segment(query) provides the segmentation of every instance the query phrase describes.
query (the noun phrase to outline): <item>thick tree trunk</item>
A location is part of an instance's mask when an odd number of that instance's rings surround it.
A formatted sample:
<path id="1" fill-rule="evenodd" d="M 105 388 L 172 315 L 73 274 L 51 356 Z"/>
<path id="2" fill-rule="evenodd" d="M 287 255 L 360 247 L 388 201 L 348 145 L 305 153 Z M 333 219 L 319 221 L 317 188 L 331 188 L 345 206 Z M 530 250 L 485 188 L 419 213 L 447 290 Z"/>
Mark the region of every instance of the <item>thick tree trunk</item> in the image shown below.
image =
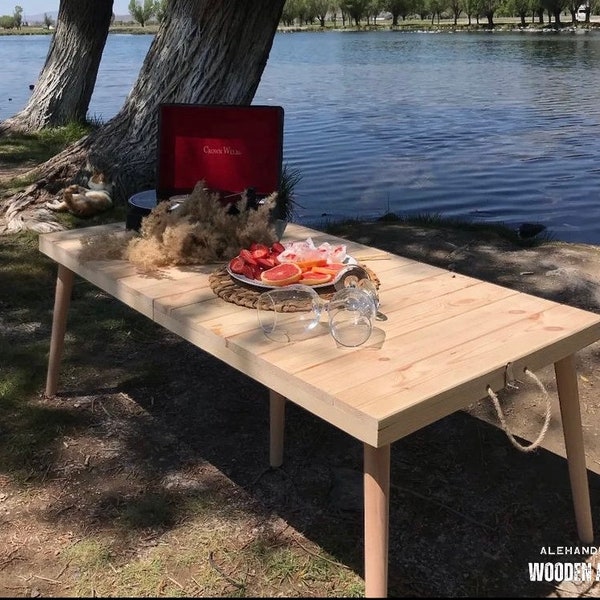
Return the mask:
<path id="1" fill-rule="evenodd" d="M 553 10 L 555 22 L 555 25 L 557 28 L 560 27 L 561 22 L 560 20 L 561 8 L 559 8 Z"/>
<path id="2" fill-rule="evenodd" d="M 26 206 L 49 199 L 47 192 L 56 193 L 57 182 L 75 176 L 86 162 L 107 172 L 115 184 L 114 199 L 122 202 L 134 192 L 154 187 L 156 176 L 156 153 L 159 104 L 169 102 L 212 104 L 251 104 L 270 52 L 285 0 L 219 0 L 172 0 L 166 19 L 161 25 L 145 59 L 133 89 L 119 113 L 105 125 L 42 165 L 36 176 L 43 181 L 13 198 L 21 213 L 24 193 L 31 200 Z M 10 222 L 3 229 L 10 231 L 28 227 L 43 231 L 38 219 L 31 225 L 9 208 Z M 44 189 L 52 181 L 52 189 Z"/>
<path id="3" fill-rule="evenodd" d="M 61 0 L 56 27 L 45 63 L 28 103 L 23 110 L 0 125 L 0 132 L 14 130 L 31 131 L 53 126 L 61 126 L 73 121 L 80 122 L 85 121 L 90 101 L 94 90 L 96 79 L 112 16 L 113 0 Z"/>

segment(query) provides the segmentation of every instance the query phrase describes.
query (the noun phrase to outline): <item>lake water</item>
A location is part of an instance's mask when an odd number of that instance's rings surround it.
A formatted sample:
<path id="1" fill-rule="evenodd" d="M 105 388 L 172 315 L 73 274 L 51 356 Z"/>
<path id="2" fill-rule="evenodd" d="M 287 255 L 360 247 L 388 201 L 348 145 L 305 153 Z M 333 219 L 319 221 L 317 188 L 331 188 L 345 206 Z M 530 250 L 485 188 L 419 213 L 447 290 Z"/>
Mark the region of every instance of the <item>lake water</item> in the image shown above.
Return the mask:
<path id="1" fill-rule="evenodd" d="M 326 33 L 278 33 L 254 103 L 282 105 L 285 109 L 284 162 L 301 171 L 302 179 L 296 189 L 299 221 L 310 225 L 344 217 L 377 217 L 388 211 L 404 214 L 430 213 L 517 225 L 528 220 L 545 224 L 556 239 L 600 244 L 600 33 L 468 33 L 332 32 Z M 109 35 L 89 114 L 107 120 L 117 112 L 130 90 L 150 44 L 151 36 Z M 24 105 L 45 59 L 50 38 L 39 36 L 0 36 L 0 58 L 3 70 L 0 85 L 0 120 L 15 113 Z"/>

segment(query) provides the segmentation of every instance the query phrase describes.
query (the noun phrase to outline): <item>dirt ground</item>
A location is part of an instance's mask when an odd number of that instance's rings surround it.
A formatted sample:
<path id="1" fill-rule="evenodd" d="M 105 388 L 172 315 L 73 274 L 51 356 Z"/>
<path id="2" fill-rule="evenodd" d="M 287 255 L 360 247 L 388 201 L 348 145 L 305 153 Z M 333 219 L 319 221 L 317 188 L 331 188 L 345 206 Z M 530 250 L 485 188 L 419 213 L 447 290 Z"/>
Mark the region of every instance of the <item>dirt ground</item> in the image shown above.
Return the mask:
<path id="1" fill-rule="evenodd" d="M 292 405 L 287 411 L 285 461 L 282 469 L 268 470 L 268 398 L 266 389 L 157 326 L 144 340 L 121 340 L 112 347 L 101 347 L 93 357 L 77 357 L 76 362 L 93 364 L 95 375 L 78 382 L 66 363 L 59 396 L 39 399 L 39 407 L 68 409 L 80 425 L 68 431 L 48 462 L 42 455 L 35 485 L 13 480 L 6 468 L 0 478 L 0 597 L 113 595 L 109 584 L 79 585 L 86 575 L 69 558 L 69 550 L 84 539 L 102 534 L 112 539 L 123 561 L 165 547 L 170 553 L 185 552 L 185 526 L 202 535 L 197 517 L 176 512 L 182 502 L 210 487 L 221 508 L 232 507 L 218 522 L 225 532 L 223 546 L 232 556 L 261 534 L 273 544 L 285 543 L 313 554 L 323 552 L 357 579 L 362 578 L 362 447 L 357 441 Z M 577 540 L 552 367 L 537 373 L 553 398 L 553 420 L 540 450 L 527 455 L 514 449 L 502 431 L 489 398 L 393 444 L 389 584 L 391 597 L 549 597 L 600 596 L 600 584 L 595 583 L 596 555 Z M 600 311 L 600 249 L 592 246 L 552 243 L 529 249 L 516 248 L 504 241 L 457 230 L 434 230 L 381 222 L 349 225 L 343 234 L 357 241 L 596 312 Z M 162 577 L 178 584 L 154 589 L 156 596 L 339 596 L 351 590 L 326 579 L 311 587 L 295 588 L 282 579 L 262 588 L 234 586 L 245 566 L 233 562 L 224 570 L 218 553 L 203 558 L 198 551 L 197 561 L 211 562 L 215 582 L 199 581 L 189 563 Z M 594 520 L 600 524 L 600 391 L 599 344 L 594 344 L 578 354 L 579 383 Z M 545 407 L 538 389 L 531 381 L 521 381 L 518 389 L 500 395 L 511 430 L 525 441 L 535 439 L 542 425 Z M 117 517 L 124 505 L 148 493 L 163 494 L 174 511 L 172 523 L 146 523 L 124 535 Z M 565 560 L 593 564 L 592 581 L 530 582 L 529 562 L 559 563 L 565 550 L 573 552 Z M 143 378 L 127 379 L 127 364 L 151 355 L 154 372 Z M 126 320 L 138 318 L 114 303 Z M 100 293 L 97 301 L 114 301 Z"/>

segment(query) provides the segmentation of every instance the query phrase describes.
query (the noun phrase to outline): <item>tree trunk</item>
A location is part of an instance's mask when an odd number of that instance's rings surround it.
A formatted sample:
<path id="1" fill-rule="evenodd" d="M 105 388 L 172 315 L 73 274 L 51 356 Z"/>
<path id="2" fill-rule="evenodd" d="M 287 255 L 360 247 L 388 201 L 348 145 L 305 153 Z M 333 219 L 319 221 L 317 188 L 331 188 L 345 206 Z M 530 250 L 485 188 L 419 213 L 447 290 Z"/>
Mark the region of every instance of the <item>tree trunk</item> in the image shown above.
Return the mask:
<path id="1" fill-rule="evenodd" d="M 106 172 L 115 184 L 113 200 L 122 202 L 135 192 L 155 187 L 159 104 L 172 102 L 207 104 L 251 104 L 270 52 L 285 0 L 247 0 L 243 3 L 232 0 L 172 0 L 166 18 L 160 26 L 147 54 L 134 87 L 118 114 L 103 126 L 39 167 L 37 176 L 41 181 L 12 199 L 21 212 L 25 194 L 30 200 L 26 207 L 49 199 L 47 192 L 55 194 L 58 181 L 68 184 L 67 178 L 75 176 L 86 163 Z M 18 216 L 3 227 L 7 232 L 31 227 L 39 231 L 48 229 L 38 225 L 39 219 L 31 225 Z M 12 216 L 15 210 L 5 211 Z"/>
<path id="2" fill-rule="evenodd" d="M 561 9 L 560 8 L 553 10 L 554 14 L 554 18 L 555 26 L 557 28 L 559 28 L 561 23 L 560 18 Z"/>
<path id="3" fill-rule="evenodd" d="M 33 131 L 48 127 L 61 126 L 73 121 L 80 122 L 85 121 L 90 101 L 94 90 L 96 79 L 112 16 L 113 0 L 61 0 L 58 14 L 56 31 L 53 35 L 46 61 L 26 107 L 14 116 L 0 124 L 0 132 L 15 131 Z"/>

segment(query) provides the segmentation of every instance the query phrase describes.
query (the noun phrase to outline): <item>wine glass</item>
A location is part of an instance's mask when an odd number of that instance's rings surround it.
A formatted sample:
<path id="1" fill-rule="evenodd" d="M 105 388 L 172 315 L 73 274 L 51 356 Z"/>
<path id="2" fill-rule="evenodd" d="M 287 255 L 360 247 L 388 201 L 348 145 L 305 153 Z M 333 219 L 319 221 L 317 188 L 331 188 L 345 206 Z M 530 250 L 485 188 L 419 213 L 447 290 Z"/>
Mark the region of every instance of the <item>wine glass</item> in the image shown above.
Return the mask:
<path id="1" fill-rule="evenodd" d="M 368 290 L 355 286 L 349 286 L 335 292 L 327 306 L 330 332 L 335 341 L 340 345 L 348 347 L 356 347 L 367 341 L 371 335 L 373 327 L 372 323 L 377 313 L 377 306 L 372 295 Z"/>
<path id="2" fill-rule="evenodd" d="M 320 321 L 323 304 L 317 292 L 311 287 L 300 284 L 293 284 L 278 288 L 274 288 L 259 295 L 257 302 L 257 312 L 260 325 L 265 336 L 271 340 L 282 343 L 306 339 L 319 334 L 318 327 Z"/>

